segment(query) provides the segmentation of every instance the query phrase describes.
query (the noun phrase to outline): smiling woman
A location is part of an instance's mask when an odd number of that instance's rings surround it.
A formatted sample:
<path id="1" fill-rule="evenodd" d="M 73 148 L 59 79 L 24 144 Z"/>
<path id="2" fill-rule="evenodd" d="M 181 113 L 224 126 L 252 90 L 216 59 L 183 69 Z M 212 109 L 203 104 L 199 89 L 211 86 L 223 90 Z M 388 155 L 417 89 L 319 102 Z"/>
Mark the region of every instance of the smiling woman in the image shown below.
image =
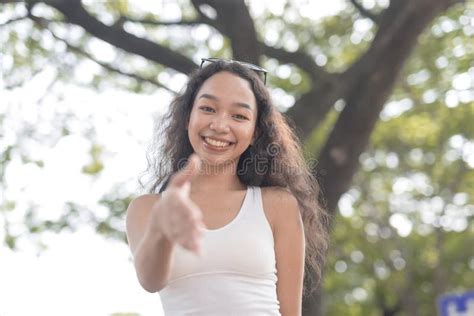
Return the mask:
<path id="1" fill-rule="evenodd" d="M 260 68 L 241 62 L 214 60 L 192 75 L 183 94 L 174 100 L 165 119 L 165 127 L 157 137 L 165 141 L 150 165 L 154 178 L 149 194 L 137 198 L 130 204 L 127 214 L 127 235 L 140 285 L 150 292 L 159 292 L 166 315 L 221 315 L 227 313 L 234 315 L 300 315 L 303 292 L 309 294 L 317 281 L 308 279 L 304 287 L 305 266 L 319 274 L 327 244 L 327 220 L 325 211 L 318 204 L 318 187 L 303 159 L 298 141 L 282 115 L 273 106 L 268 92 L 259 76 Z"/>

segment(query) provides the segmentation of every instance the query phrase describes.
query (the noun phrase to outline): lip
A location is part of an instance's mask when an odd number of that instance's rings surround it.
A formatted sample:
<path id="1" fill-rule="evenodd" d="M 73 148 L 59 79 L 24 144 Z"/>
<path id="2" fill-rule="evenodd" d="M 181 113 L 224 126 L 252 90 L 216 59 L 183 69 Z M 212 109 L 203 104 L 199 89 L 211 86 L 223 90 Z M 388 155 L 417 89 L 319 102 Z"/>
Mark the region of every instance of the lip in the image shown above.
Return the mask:
<path id="1" fill-rule="evenodd" d="M 205 136 L 201 136 L 201 138 L 204 148 L 212 152 L 223 152 L 228 150 L 235 144 L 234 142 L 230 142 L 226 140 L 219 140 L 222 141 L 228 142 L 231 144 L 228 146 L 223 148 L 215 146 L 212 145 L 207 143 L 205 140 Z M 212 137 L 212 139 L 217 140 L 219 139 L 217 139 Z M 210 136 L 209 138 L 211 138 Z"/>

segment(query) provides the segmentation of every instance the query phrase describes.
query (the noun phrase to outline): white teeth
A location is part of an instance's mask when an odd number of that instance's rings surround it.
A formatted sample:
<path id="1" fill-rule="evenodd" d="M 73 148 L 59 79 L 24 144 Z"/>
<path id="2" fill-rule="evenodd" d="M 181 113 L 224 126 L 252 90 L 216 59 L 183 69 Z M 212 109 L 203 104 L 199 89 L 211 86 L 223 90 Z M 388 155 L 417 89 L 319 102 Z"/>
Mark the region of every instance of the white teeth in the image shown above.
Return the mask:
<path id="1" fill-rule="evenodd" d="M 231 144 L 228 142 L 219 141 L 211 139 L 212 138 L 204 137 L 205 141 L 210 144 L 217 147 L 225 147 L 229 145 Z"/>

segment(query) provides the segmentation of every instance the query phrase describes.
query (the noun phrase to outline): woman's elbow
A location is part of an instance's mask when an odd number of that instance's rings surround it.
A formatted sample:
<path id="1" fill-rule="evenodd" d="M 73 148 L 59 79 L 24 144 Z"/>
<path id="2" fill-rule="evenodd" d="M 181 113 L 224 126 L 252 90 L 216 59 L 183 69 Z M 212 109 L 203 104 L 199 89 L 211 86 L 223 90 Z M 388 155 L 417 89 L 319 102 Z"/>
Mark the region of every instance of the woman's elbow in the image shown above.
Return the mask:
<path id="1" fill-rule="evenodd" d="M 139 277 L 139 282 L 142 288 L 146 291 L 150 293 L 154 293 L 158 292 L 163 289 L 166 285 L 167 284 L 163 284 L 160 282 L 155 282 L 142 278 Z"/>

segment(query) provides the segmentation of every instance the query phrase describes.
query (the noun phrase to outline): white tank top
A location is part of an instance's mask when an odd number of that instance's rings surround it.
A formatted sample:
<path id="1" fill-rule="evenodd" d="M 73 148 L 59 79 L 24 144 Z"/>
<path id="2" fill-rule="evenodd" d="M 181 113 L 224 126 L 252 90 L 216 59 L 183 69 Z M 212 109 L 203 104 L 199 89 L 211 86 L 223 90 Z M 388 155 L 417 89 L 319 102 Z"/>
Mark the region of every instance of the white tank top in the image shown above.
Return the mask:
<path id="1" fill-rule="evenodd" d="M 240 315 L 244 316 L 261 315 L 280 315 L 276 289 L 277 278 L 273 236 L 271 228 L 264 213 L 260 187 L 248 187 L 245 197 L 240 210 L 236 217 L 228 224 L 218 229 L 205 231 L 201 257 L 197 257 L 192 253 L 178 246 L 174 250 L 171 266 L 171 275 L 167 286 L 159 292 L 165 316 L 179 316 L 186 315 L 205 316 Z"/>

